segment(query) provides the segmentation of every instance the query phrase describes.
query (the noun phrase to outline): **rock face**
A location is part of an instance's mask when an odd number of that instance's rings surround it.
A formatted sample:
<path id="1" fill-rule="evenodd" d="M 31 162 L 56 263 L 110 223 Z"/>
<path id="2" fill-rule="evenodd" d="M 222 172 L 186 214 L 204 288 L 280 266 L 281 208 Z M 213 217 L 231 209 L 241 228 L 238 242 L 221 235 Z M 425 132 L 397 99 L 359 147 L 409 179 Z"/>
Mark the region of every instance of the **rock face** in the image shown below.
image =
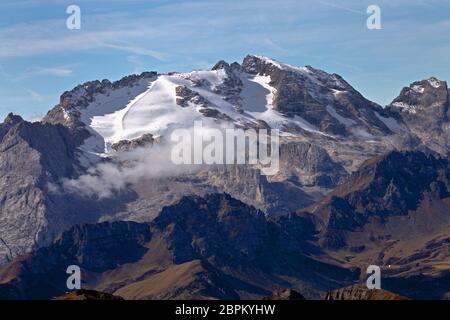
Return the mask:
<path id="1" fill-rule="evenodd" d="M 430 193 L 437 197 L 444 198 L 450 196 L 449 183 L 449 162 L 445 159 L 438 159 L 433 156 L 418 152 L 402 152 L 395 151 L 366 161 L 359 169 L 351 175 L 348 181 L 338 187 L 326 197 L 325 202 L 339 203 L 338 198 L 345 200 L 340 204 L 354 212 L 361 213 L 362 217 L 374 216 L 407 215 L 409 211 L 413 211 L 417 209 L 425 193 Z"/>
<path id="2" fill-rule="evenodd" d="M 9 115 L 0 126 L 0 264 L 28 251 L 51 243 L 59 233 L 76 224 L 87 222 L 96 222 L 100 216 L 122 201 L 121 197 L 104 201 L 84 198 L 78 195 L 61 192 L 60 186 L 61 179 L 75 177 L 80 166 L 76 156 L 76 140 L 67 127 L 59 124 L 39 123 L 29 123 L 14 115 Z"/>
<path id="3" fill-rule="evenodd" d="M 293 67 L 267 58 L 255 56 L 247 56 L 244 60 L 242 67 L 246 72 L 263 76 L 270 76 L 270 85 L 276 89 L 273 104 L 274 108 L 284 114 L 291 117 L 298 116 L 319 128 L 324 132 L 344 136 L 350 134 L 351 130 L 359 129 L 376 134 L 387 134 L 392 131 L 377 117 L 375 113 L 384 114 L 383 108 L 367 100 L 338 75 L 334 74 L 329 74 L 323 71 L 315 69 L 309 66 L 301 68 Z"/>
<path id="4" fill-rule="evenodd" d="M 417 152 L 395 152 L 372 159 L 363 164 L 360 169 L 351 175 L 349 181 L 339 186 L 324 199 L 310 208 L 310 212 L 321 217 L 326 221 L 325 236 L 324 240 L 326 244 L 335 247 L 345 246 L 345 241 L 338 236 L 346 231 L 354 231 L 359 229 L 371 220 L 378 219 L 386 220 L 393 216 L 407 216 L 413 211 L 417 211 L 426 199 L 445 199 L 450 197 L 449 178 L 449 164 L 447 160 L 437 159 L 432 156 Z M 436 224 L 443 223 L 439 219 Z"/>
<path id="5" fill-rule="evenodd" d="M 390 112 L 396 114 L 396 118 L 401 118 L 403 122 L 407 125 L 410 131 L 421 139 L 423 143 L 433 150 L 447 155 L 450 144 L 450 97 L 448 88 L 446 82 L 433 77 L 426 80 L 418 81 L 414 82 L 408 87 L 403 88 L 400 94 L 387 108 Z"/>
<path id="6" fill-rule="evenodd" d="M 300 184 L 306 186 L 317 186 L 327 188 L 332 188 L 344 181 L 348 174 L 344 167 L 332 159 L 326 150 L 317 145 L 306 142 L 289 142 L 282 145 L 280 151 L 281 173 L 295 178 Z"/>
<path id="7" fill-rule="evenodd" d="M 271 215 L 287 214 L 294 211 L 299 207 L 306 207 L 314 202 L 314 198 L 305 192 L 298 183 L 286 183 L 274 181 L 269 181 L 267 177 L 261 174 L 259 170 L 256 170 L 244 165 L 233 165 L 229 166 L 218 166 L 205 171 L 200 172 L 197 176 L 208 185 L 213 187 L 220 192 L 225 192 L 242 201 L 258 208 Z"/>
<path id="8" fill-rule="evenodd" d="M 137 148 L 142 148 L 151 146 L 156 142 L 155 139 L 152 134 L 146 134 L 139 137 L 141 138 L 130 140 L 122 140 L 116 143 L 111 145 L 111 148 L 117 152 L 125 152 L 130 151 Z"/>
<path id="9" fill-rule="evenodd" d="M 342 261 L 347 267 L 378 265 L 383 267 L 383 288 L 414 298 L 422 299 L 427 298 L 439 299 L 445 294 L 448 283 L 448 263 L 450 255 L 447 244 L 450 240 L 450 200 L 449 165 L 448 160 L 438 158 L 418 152 L 392 152 L 368 161 L 357 171 L 350 176 L 349 181 L 339 186 L 324 199 L 310 207 L 307 212 L 320 219 L 317 225 L 320 232 L 319 241 L 329 254 Z"/>
<path id="10" fill-rule="evenodd" d="M 64 207 L 57 197 L 49 197 L 48 192 L 51 184 L 63 177 L 69 177 L 73 175 L 75 146 L 72 137 L 65 126 L 36 123 L 32 124 L 24 121 L 19 116 L 9 115 L 0 127 L 0 263 L 13 258 L 40 243 L 49 244 L 56 233 L 61 232 L 70 220 L 61 211 Z"/>

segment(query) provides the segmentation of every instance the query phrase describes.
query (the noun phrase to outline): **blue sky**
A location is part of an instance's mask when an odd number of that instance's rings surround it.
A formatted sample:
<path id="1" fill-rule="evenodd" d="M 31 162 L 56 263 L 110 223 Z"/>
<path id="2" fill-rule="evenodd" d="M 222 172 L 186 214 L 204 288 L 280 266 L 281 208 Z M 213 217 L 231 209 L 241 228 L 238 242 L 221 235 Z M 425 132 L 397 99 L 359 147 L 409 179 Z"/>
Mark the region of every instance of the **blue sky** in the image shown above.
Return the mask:
<path id="1" fill-rule="evenodd" d="M 402 87 L 414 81 L 434 76 L 444 80 L 450 80 L 450 0 L 281 0 L 277 1 L 255 0 L 232 1 L 158 0 L 0 0 L 0 119 L 10 112 L 18 113 L 28 119 L 35 119 L 44 114 L 57 103 L 62 93 L 85 81 L 106 78 L 116 80 L 127 74 L 153 70 L 163 72 L 210 68 L 218 60 L 241 61 L 247 53 L 265 55 L 293 65 L 308 65 L 341 75 L 366 97 L 383 105 L 387 104 L 398 94 Z M 82 30 L 67 30 L 66 25 L 66 8 L 72 4 L 78 5 L 82 11 Z M 370 30 L 366 29 L 367 8 L 371 3 L 381 7 L 382 30 Z"/>

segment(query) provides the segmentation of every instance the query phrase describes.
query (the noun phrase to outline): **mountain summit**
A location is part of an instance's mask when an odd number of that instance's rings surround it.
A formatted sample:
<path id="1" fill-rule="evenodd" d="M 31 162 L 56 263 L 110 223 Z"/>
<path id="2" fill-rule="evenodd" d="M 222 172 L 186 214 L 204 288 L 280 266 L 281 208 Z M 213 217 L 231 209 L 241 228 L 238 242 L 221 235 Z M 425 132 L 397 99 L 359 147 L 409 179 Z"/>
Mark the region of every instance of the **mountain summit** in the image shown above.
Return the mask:
<path id="1" fill-rule="evenodd" d="M 8 264 L 1 272 L 2 294 L 18 297 L 46 296 L 64 293 L 54 289 L 55 283 L 44 283 L 50 291 L 39 293 L 39 271 L 51 274 L 68 262 L 81 262 L 86 269 L 105 280 L 96 290 L 112 293 L 121 288 L 119 296 L 139 298 L 158 297 L 236 297 L 265 296 L 278 289 L 298 285 L 306 296 L 317 296 L 321 291 L 334 289 L 356 279 L 356 272 L 370 264 L 393 265 L 388 282 L 394 291 L 413 297 L 439 297 L 447 293 L 445 286 L 448 276 L 441 269 L 448 268 L 449 178 L 448 156 L 450 152 L 449 92 L 446 81 L 431 78 L 411 83 L 386 109 L 366 99 L 340 76 L 310 67 L 295 67 L 263 56 L 247 55 L 241 63 L 220 61 L 210 70 L 162 74 L 151 72 L 128 76 L 114 82 L 107 80 L 88 82 L 62 94 L 60 101 L 42 121 L 31 123 L 11 113 L 0 126 L 0 265 Z M 279 172 L 272 176 L 264 176 L 254 165 L 221 165 L 201 167 L 197 170 L 168 170 L 169 160 L 162 158 L 172 130 L 191 127 L 197 119 L 212 127 L 280 129 Z M 129 263 L 135 264 L 137 277 L 146 276 L 139 271 L 150 270 L 153 274 L 139 282 L 129 278 L 124 266 Z M 159 292 L 149 290 L 164 277 L 170 278 Z M 109 278 L 109 272 L 121 268 L 121 280 Z M 434 279 L 443 280 L 441 287 L 426 287 Z M 53 269 L 45 269 L 42 261 L 51 261 Z M 170 288 L 180 283 L 180 294 Z M 154 262 L 159 259 L 165 260 L 164 268 Z M 412 280 L 413 290 L 404 289 Z M 265 278 L 269 288 L 260 285 Z M 32 264 L 36 269 L 26 270 Z M 326 275 L 332 269 L 333 277 Z"/>
<path id="2" fill-rule="evenodd" d="M 367 139 L 371 137 L 397 133 L 402 127 L 378 105 L 366 99 L 338 75 L 329 73 L 309 67 L 293 67 L 265 57 L 248 55 L 241 64 L 220 61 L 210 71 L 196 71 L 185 73 L 158 74 L 150 71 L 137 76 L 130 76 L 113 83 L 106 80 L 89 82 L 63 94 L 60 103 L 44 118 L 44 122 L 59 123 L 77 129 L 83 142 L 81 149 L 93 153 L 108 153 L 114 143 L 138 138 L 144 134 L 163 136 L 173 127 L 190 125 L 194 120 L 202 120 L 207 123 L 221 121 L 244 127 L 265 127 L 276 128 L 292 134 L 306 134 L 343 137 L 353 137 Z"/>

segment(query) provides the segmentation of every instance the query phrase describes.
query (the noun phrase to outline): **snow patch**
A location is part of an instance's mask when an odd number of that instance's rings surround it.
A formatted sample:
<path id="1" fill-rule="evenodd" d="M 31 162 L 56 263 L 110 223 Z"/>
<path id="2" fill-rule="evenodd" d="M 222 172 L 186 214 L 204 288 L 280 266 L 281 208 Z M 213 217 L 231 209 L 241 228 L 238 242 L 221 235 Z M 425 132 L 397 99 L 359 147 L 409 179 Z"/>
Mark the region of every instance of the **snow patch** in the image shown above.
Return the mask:
<path id="1" fill-rule="evenodd" d="M 346 126 L 351 126 L 356 124 L 357 123 L 353 120 L 349 118 L 344 117 L 338 114 L 334 108 L 330 105 L 327 105 L 326 110 L 327 108 L 328 113 L 336 119 L 342 124 Z"/>
<path id="2" fill-rule="evenodd" d="M 257 58 L 263 61 L 268 64 L 271 64 L 275 66 L 280 69 L 284 69 L 284 67 L 282 66 L 286 65 L 275 60 L 265 56 L 254 56 Z"/>
<path id="3" fill-rule="evenodd" d="M 127 106 L 127 104 L 148 89 L 150 81 L 149 79 L 141 79 L 132 87 L 125 87 L 114 90 L 109 90 L 104 93 L 96 95 L 93 101 L 85 108 L 79 110 L 80 114 L 80 120 L 86 125 L 86 129 L 90 132 L 91 136 L 85 140 L 80 149 L 82 153 L 78 159 L 83 163 L 87 163 L 94 162 L 101 157 L 105 156 L 106 147 L 104 137 L 114 135 L 114 127 L 109 122 L 115 118 L 111 115 Z M 84 88 L 77 93 L 76 96 L 83 96 Z M 70 117 L 70 113 L 66 116 Z"/>
<path id="4" fill-rule="evenodd" d="M 434 78 L 430 78 L 428 81 L 428 82 L 431 86 L 435 88 L 439 88 L 441 84 L 440 81 Z"/>
<path id="5" fill-rule="evenodd" d="M 425 89 L 422 86 L 418 85 L 413 85 L 412 88 L 413 91 L 417 93 L 423 93 Z"/>
<path id="6" fill-rule="evenodd" d="M 407 104 L 403 102 L 394 102 L 392 105 L 402 110 L 402 111 L 411 113 L 415 114 L 416 112 L 417 106 Z"/>
<path id="7" fill-rule="evenodd" d="M 343 90 L 332 89 L 332 92 L 335 97 L 337 97 L 337 96 L 346 92 L 347 91 Z"/>
<path id="8" fill-rule="evenodd" d="M 180 74 L 180 76 L 186 79 L 189 79 L 195 82 L 198 81 L 205 81 L 210 84 L 211 84 L 210 89 L 214 91 L 215 90 L 221 85 L 222 85 L 224 81 L 227 77 L 227 75 L 224 69 L 221 69 L 217 70 L 213 70 L 209 71 L 201 70 L 190 72 L 191 73 Z"/>
<path id="9" fill-rule="evenodd" d="M 295 114 L 293 123 L 298 125 L 301 128 L 307 131 L 330 137 L 331 136 L 321 131 L 315 126 L 309 123 L 309 122 L 297 115 L 296 116 Z"/>
<path id="10" fill-rule="evenodd" d="M 364 130 L 360 128 L 350 128 L 351 132 L 357 137 L 364 140 L 373 139 L 373 135 Z"/>
<path id="11" fill-rule="evenodd" d="M 385 117 L 381 116 L 378 112 L 375 111 L 375 114 L 379 120 L 381 120 L 392 132 L 397 133 L 403 132 L 406 130 L 393 118 L 389 117 Z"/>

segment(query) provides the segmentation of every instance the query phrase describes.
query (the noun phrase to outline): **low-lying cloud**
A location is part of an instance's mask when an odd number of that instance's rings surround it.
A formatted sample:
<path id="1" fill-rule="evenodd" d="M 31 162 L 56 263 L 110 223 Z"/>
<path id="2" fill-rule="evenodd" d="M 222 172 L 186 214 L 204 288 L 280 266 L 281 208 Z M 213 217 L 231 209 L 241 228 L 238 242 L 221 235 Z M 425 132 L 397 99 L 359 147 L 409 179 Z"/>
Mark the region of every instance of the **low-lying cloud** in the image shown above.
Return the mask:
<path id="1" fill-rule="evenodd" d="M 180 176 L 184 174 L 192 174 L 199 171 L 202 166 L 198 165 L 177 165 L 172 163 L 171 158 L 171 149 L 170 145 L 155 145 L 151 147 L 139 148 L 118 154 L 110 161 L 103 161 L 88 169 L 86 173 L 80 176 L 76 179 L 63 179 L 62 186 L 65 191 L 80 194 L 84 196 L 91 197 L 96 196 L 100 198 L 107 198 L 112 196 L 116 193 L 124 190 L 143 179 L 145 179 Z"/>

